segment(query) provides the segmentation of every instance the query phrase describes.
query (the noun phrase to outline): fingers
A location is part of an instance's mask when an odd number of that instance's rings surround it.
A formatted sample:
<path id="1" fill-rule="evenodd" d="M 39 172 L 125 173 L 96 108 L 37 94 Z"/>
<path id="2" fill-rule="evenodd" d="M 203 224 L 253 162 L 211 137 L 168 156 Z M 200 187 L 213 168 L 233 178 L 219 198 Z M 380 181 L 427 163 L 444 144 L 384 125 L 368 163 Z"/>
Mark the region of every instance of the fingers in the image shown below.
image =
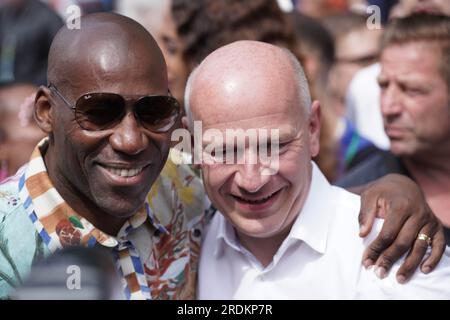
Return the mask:
<path id="1" fill-rule="evenodd" d="M 396 276 L 399 283 L 404 283 L 411 278 L 411 277 L 417 269 L 423 260 L 427 252 L 428 246 L 427 241 L 421 240 L 416 238 L 414 241 L 413 247 L 408 255 L 397 272 Z M 432 223 L 425 226 L 420 230 L 419 234 L 422 233 L 428 235 L 434 235 L 439 228 L 438 223 Z M 441 255 L 436 253 L 435 254 L 439 261 Z M 433 261 L 432 262 L 433 268 L 435 264 L 433 266 Z"/>
<path id="2" fill-rule="evenodd" d="M 389 214 L 383 225 L 381 230 L 375 240 L 368 246 L 363 255 L 363 264 L 366 268 L 374 264 L 379 258 L 381 254 L 393 244 L 404 225 L 407 218 L 403 215 Z M 414 228 L 414 235 L 410 237 L 410 242 L 406 243 L 407 239 L 405 236 L 401 237 L 402 243 L 397 243 L 396 247 L 392 248 L 391 253 L 402 252 L 400 256 L 408 251 L 418 231 L 422 226 Z M 392 263 L 387 262 L 386 266 L 392 265 Z M 390 259 L 387 255 L 384 259 Z M 409 246 L 405 249 L 405 245 Z"/>
<path id="3" fill-rule="evenodd" d="M 396 261 L 409 252 L 397 273 L 398 282 L 406 282 L 417 269 L 422 262 L 421 269 L 424 273 L 430 272 L 438 264 L 445 249 L 445 237 L 442 226 L 427 204 L 423 194 L 416 184 L 412 180 L 404 182 L 405 177 L 399 180 L 394 176 L 389 179 L 392 183 L 385 182 L 382 188 L 373 185 L 362 194 L 362 203 L 359 217 L 360 225 L 360 236 L 367 236 L 371 230 L 376 217 L 386 219 L 382 229 L 376 239 L 368 246 L 363 255 L 363 264 L 366 268 L 376 263 L 376 272 L 379 277 L 384 277 Z M 432 238 L 432 248 L 430 256 L 423 262 L 422 261 L 427 254 L 428 244 L 423 240 L 417 240 L 418 233 L 423 233 Z"/>
<path id="4" fill-rule="evenodd" d="M 443 229 L 441 224 L 439 223 L 437 227 L 437 231 L 433 233 L 427 234 L 432 238 L 431 247 L 431 253 L 429 257 L 422 263 L 421 270 L 422 272 L 427 273 L 431 272 L 435 268 L 439 262 L 445 250 L 446 246 L 445 237 Z"/>
<path id="5" fill-rule="evenodd" d="M 361 197 L 361 206 L 358 218 L 360 226 L 360 230 L 359 235 L 361 237 L 366 237 L 370 232 L 372 228 L 376 215 L 378 207 L 378 197 L 371 197 L 364 194 Z"/>
<path id="6" fill-rule="evenodd" d="M 381 253 L 375 264 L 376 265 L 375 272 L 381 278 L 385 277 L 391 268 L 393 264 L 397 261 L 404 255 L 410 251 L 411 247 L 413 247 L 418 232 L 417 229 L 422 227 L 417 225 L 417 221 L 409 219 L 405 224 L 392 245 Z M 411 258 L 411 263 L 416 265 L 415 266 L 412 272 L 406 273 L 406 276 L 402 274 L 404 278 L 400 277 L 400 280 L 405 281 L 407 276 L 413 273 L 422 260 L 426 252 L 426 246 L 422 252 L 418 247 L 416 253 Z M 411 230 L 415 230 L 412 233 Z M 408 268 L 407 271 L 411 271 Z"/>

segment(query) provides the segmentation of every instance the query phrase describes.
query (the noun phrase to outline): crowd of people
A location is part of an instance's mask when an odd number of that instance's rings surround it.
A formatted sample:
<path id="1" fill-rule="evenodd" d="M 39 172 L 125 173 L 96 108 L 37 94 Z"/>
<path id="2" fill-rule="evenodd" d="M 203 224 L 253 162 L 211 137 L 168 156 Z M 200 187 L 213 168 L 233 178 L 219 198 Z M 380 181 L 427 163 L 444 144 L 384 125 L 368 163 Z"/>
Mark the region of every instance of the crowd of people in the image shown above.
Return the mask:
<path id="1" fill-rule="evenodd" d="M 450 299 L 450 125 L 450 2 L 445 0 L 352 1 L 202 0 L 51 1 L 10 0 L 0 3 L 0 298 L 18 298 L 39 273 L 32 271 L 53 256 L 74 247 L 101 248 L 110 256 L 117 276 L 118 290 L 101 298 L 148 299 Z M 230 132 L 277 131 L 277 138 L 243 136 L 242 144 L 225 136 Z M 79 28 L 73 28 L 71 13 L 64 10 L 71 5 L 80 5 Z M 186 134 L 190 152 L 177 148 L 177 138 Z M 260 155 L 267 147 L 271 153 L 267 160 Z"/>

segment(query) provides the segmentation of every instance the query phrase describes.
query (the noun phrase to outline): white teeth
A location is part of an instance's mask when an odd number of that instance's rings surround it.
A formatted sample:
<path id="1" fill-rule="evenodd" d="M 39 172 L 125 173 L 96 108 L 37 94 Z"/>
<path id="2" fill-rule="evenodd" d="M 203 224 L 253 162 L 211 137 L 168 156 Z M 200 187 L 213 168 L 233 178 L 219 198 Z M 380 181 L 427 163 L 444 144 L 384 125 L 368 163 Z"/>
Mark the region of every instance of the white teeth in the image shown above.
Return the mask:
<path id="1" fill-rule="evenodd" d="M 246 199 L 241 197 L 237 197 L 240 199 L 246 202 L 253 203 L 261 203 L 267 200 L 273 196 L 276 192 L 273 193 L 266 197 L 260 199 L 254 200 Z"/>
<path id="2" fill-rule="evenodd" d="M 133 177 L 139 174 L 143 169 L 141 166 L 141 168 L 131 169 L 122 169 L 109 167 L 105 167 L 105 169 L 112 173 L 112 174 L 123 177 Z"/>

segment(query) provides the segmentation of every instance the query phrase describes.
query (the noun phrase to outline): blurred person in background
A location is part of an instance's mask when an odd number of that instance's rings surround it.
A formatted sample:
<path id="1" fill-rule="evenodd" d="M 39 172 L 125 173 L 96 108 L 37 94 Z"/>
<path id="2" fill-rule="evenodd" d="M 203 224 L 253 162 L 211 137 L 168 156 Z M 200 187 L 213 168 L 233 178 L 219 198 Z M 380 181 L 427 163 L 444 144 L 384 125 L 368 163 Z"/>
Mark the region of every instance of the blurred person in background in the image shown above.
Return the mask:
<path id="1" fill-rule="evenodd" d="M 381 62 L 381 72 L 377 79 L 381 90 L 381 111 L 386 132 L 390 140 L 390 151 L 380 151 L 374 156 L 351 171 L 338 184 L 347 187 L 369 182 L 389 173 L 397 173 L 408 176 L 415 180 L 422 189 L 430 206 L 445 226 L 450 229 L 450 215 L 448 211 L 450 195 L 450 76 L 450 17 L 430 14 L 416 14 L 405 18 L 396 20 L 388 24 L 382 45 Z M 450 230 L 447 229 L 447 244 L 450 245 Z"/>
<path id="2" fill-rule="evenodd" d="M 306 74 L 308 75 L 309 83 L 313 97 L 323 102 L 325 99 L 325 94 L 330 70 L 334 62 L 334 56 L 335 50 L 333 38 L 329 32 L 320 21 L 307 15 L 300 13 L 296 10 L 289 14 L 293 24 L 294 32 L 296 39 L 296 46 L 300 55 L 299 60 L 303 62 Z M 337 118 L 332 109 L 327 107 L 321 109 L 322 114 L 322 118 L 320 138 L 321 149 L 315 160 L 329 181 L 335 180 L 340 165 L 339 150 L 339 137 L 336 136 L 337 126 Z"/>
<path id="3" fill-rule="evenodd" d="M 342 14 L 331 16 L 324 19 L 324 24 L 333 36 L 335 47 L 335 58 L 334 63 L 330 71 L 323 101 L 325 107 L 332 109 L 335 117 L 334 119 L 335 137 L 337 140 L 339 153 L 338 155 L 339 163 L 332 181 L 334 181 L 344 174 L 349 170 L 371 156 L 376 149 L 372 142 L 368 139 L 355 128 L 352 123 L 344 118 L 346 113 L 346 95 L 349 83 L 357 71 L 364 67 L 378 60 L 379 42 L 382 31 L 378 29 L 369 29 L 367 26 L 367 15 L 359 13 L 349 12 Z"/>
<path id="4" fill-rule="evenodd" d="M 31 83 L 35 85 L 42 85 L 47 84 L 46 72 L 47 68 L 47 58 L 51 42 L 55 34 L 63 24 L 62 19 L 50 8 L 45 4 L 38 0 L 5 0 L 0 3 L 0 82 L 20 82 Z"/>
<path id="5" fill-rule="evenodd" d="M 33 107 L 35 95 L 37 91 L 37 87 L 26 84 L 11 84 L 0 87 L 0 150 L 0 181 L 7 177 L 12 175 L 23 165 L 29 160 L 31 153 L 38 141 L 44 137 L 44 133 L 39 128 L 35 122 L 33 116 Z"/>
<path id="6" fill-rule="evenodd" d="M 303 60 L 304 68 L 310 79 L 310 84 L 318 98 L 323 99 L 326 88 L 330 70 L 333 65 L 335 57 L 335 45 L 334 40 L 331 34 L 319 20 L 308 16 L 297 11 L 294 11 L 288 15 L 292 18 L 294 31 L 296 38 L 296 44 Z"/>
<path id="7" fill-rule="evenodd" d="M 188 70 L 182 57 L 183 45 L 178 35 L 171 10 L 172 0 L 167 0 L 163 1 L 159 0 L 123 0 L 121 1 L 116 1 L 116 12 L 132 18 L 144 26 L 154 37 L 162 51 L 167 64 L 168 72 L 169 87 L 174 97 L 181 103 L 183 103 L 184 95 L 184 90 L 188 74 Z"/>
<path id="8" fill-rule="evenodd" d="M 377 61 L 379 48 L 379 40 L 382 33 L 381 30 L 367 28 L 367 16 L 353 13 L 346 13 L 344 14 L 330 17 L 325 20 L 325 25 L 333 36 L 335 43 L 335 62 L 331 70 L 327 89 L 328 105 L 335 109 L 337 116 L 344 116 L 346 112 L 345 107 L 345 98 L 348 86 L 352 78 L 358 70 Z"/>
<path id="9" fill-rule="evenodd" d="M 383 122 L 380 111 L 380 91 L 377 82 L 377 78 L 380 72 L 380 64 L 376 63 L 361 70 L 355 75 L 349 85 L 346 97 L 346 102 L 347 116 L 360 133 L 374 142 L 377 147 L 385 150 L 389 150 L 389 140 L 383 128 Z M 390 14 L 392 18 L 399 17 L 404 17 L 419 12 L 425 12 L 433 14 L 439 14 L 450 15 L 450 1 L 446 0 L 400 0 L 396 6 L 392 8 Z"/>
<path id="10" fill-rule="evenodd" d="M 328 99 L 328 95 L 327 86 L 329 82 L 330 70 L 335 62 L 334 47 L 334 40 L 330 33 L 319 20 L 306 16 L 295 11 L 290 15 L 293 19 L 295 32 L 299 49 L 303 57 L 306 72 L 310 79 L 310 85 L 316 99 L 322 101 L 322 114 L 323 120 L 321 138 L 321 150 L 319 154 L 315 159 L 330 182 L 335 181 L 347 171 L 368 157 L 374 149 L 373 144 L 359 135 L 350 123 L 341 116 L 337 115 L 334 109 L 329 105 L 333 102 Z M 332 79 L 336 82 L 336 86 L 340 85 L 341 79 Z"/>
<path id="11" fill-rule="evenodd" d="M 281 10 L 276 1 L 265 0 L 245 1 L 220 1 L 202 0 L 196 1 L 172 0 L 172 14 L 176 25 L 176 29 L 184 47 L 182 57 L 191 72 L 204 58 L 217 48 L 235 41 L 244 39 L 268 42 L 291 49 L 299 59 L 301 55 L 296 45 L 296 41 L 292 25 L 289 19 Z"/>

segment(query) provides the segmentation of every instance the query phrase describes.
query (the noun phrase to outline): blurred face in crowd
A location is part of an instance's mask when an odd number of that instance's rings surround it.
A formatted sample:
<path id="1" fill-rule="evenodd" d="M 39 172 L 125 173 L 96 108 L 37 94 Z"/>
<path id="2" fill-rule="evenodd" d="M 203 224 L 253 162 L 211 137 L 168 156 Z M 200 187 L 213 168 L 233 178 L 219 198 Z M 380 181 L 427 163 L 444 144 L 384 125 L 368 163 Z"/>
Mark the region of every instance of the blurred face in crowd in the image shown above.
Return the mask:
<path id="1" fill-rule="evenodd" d="M 70 105 L 75 105 L 79 98 L 87 93 L 112 93 L 122 95 L 126 102 L 124 116 L 113 126 L 103 130 L 87 130 L 82 128 L 74 113 L 56 92 L 47 88 L 41 89 L 36 106 L 41 125 L 51 136 L 49 147 L 45 157 L 50 177 L 64 198 L 81 201 L 93 212 L 103 213 L 99 221 L 115 220 L 121 227 L 120 219 L 129 218 L 141 207 L 151 186 L 159 174 L 167 158 L 170 144 L 170 132 L 162 133 L 155 133 L 142 126 L 134 114 L 136 101 L 141 97 L 147 95 L 168 95 L 168 87 L 166 69 L 163 57 L 155 42 L 147 32 L 133 21 L 117 16 L 99 14 L 90 16 L 82 22 L 83 28 L 77 32 L 70 31 L 63 29 L 54 42 L 50 53 L 49 64 L 49 79 Z M 93 110 L 105 104 L 99 102 L 92 105 Z M 109 102 L 108 107 L 116 107 L 113 103 Z M 89 95 L 81 99 L 89 99 Z"/>
<path id="2" fill-rule="evenodd" d="M 171 11 L 171 0 L 166 0 L 152 8 L 147 15 L 140 21 L 154 37 L 162 51 L 167 65 L 169 87 L 173 95 L 178 101 L 182 103 L 184 99 L 184 90 L 188 74 L 188 70 L 182 57 L 183 48 L 182 43 L 178 35 Z"/>
<path id="3" fill-rule="evenodd" d="M 381 57 L 382 70 L 378 80 L 381 88 L 381 108 L 385 129 L 391 143 L 391 150 L 395 155 L 408 157 L 427 156 L 427 152 L 440 150 L 440 148 L 447 149 L 450 139 L 450 98 L 447 84 L 440 71 L 442 56 L 440 47 L 436 44 L 424 42 L 411 42 L 406 44 L 389 46 L 383 50 Z"/>
<path id="4" fill-rule="evenodd" d="M 376 29 L 371 30 L 365 27 L 361 27 L 337 38 L 335 52 L 337 62 L 344 63 L 353 63 L 362 66 L 368 65 L 376 61 L 378 54 L 380 37 L 383 31 Z"/>
<path id="5" fill-rule="evenodd" d="M 225 135 L 227 129 L 280 129 L 279 169 L 275 175 L 263 174 L 264 166 L 261 161 L 252 164 L 248 161 L 255 150 L 247 146 L 243 152 L 245 163 L 221 163 L 203 164 L 202 169 L 204 184 L 209 197 L 214 204 L 234 226 L 242 241 L 251 238 L 269 238 L 287 234 L 303 204 L 309 189 L 311 174 L 311 157 L 317 155 L 319 148 L 318 138 L 320 124 L 318 103 L 313 104 L 311 115 L 307 115 L 299 98 L 298 79 L 286 54 L 278 48 L 270 45 L 245 41 L 232 44 L 216 51 L 203 62 L 192 84 L 190 103 L 194 120 L 202 120 L 203 130 L 215 128 Z M 258 141 L 262 144 L 267 141 Z"/>
<path id="6" fill-rule="evenodd" d="M 356 65 L 347 66 L 337 63 L 330 70 L 328 79 L 327 84 L 327 93 L 325 99 L 326 105 L 332 108 L 333 111 L 336 116 L 345 116 L 346 112 L 346 95 L 348 87 L 354 75 L 360 68 Z"/>
<path id="7" fill-rule="evenodd" d="M 36 145 L 44 136 L 44 134 L 35 123 L 32 115 L 32 111 L 34 100 L 34 96 L 37 90 L 34 86 L 28 85 L 14 85 L 0 89 L 0 162 L 3 169 L 3 174 L 8 176 L 12 175 L 23 165 L 29 160 L 31 153 Z"/>
<path id="8" fill-rule="evenodd" d="M 382 30 L 370 30 L 364 27 L 350 32 L 336 39 L 336 62 L 330 71 L 327 88 L 327 104 L 335 110 L 337 115 L 341 116 L 345 115 L 345 99 L 348 87 L 353 77 L 360 69 L 377 61 L 380 36 L 381 36 Z"/>

